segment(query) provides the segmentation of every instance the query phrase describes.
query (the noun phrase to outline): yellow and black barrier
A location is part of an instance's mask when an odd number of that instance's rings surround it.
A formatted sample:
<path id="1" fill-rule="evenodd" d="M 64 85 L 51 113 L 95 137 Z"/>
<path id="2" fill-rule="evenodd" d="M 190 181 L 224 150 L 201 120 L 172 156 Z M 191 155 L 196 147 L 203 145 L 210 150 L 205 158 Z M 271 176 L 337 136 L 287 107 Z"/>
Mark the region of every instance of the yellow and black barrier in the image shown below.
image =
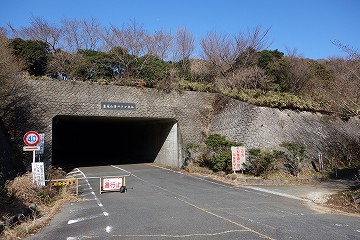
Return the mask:
<path id="1" fill-rule="evenodd" d="M 51 180 L 49 181 L 50 186 L 55 186 L 53 187 L 61 186 L 59 187 L 66 186 L 75 185 L 76 187 L 76 195 L 78 195 L 78 179 L 74 178 L 70 178 L 72 179 L 57 179 Z"/>
<path id="2" fill-rule="evenodd" d="M 50 183 L 51 186 L 66 186 L 76 184 L 78 183 L 78 180 L 76 179 L 57 179 L 55 180 L 51 180 Z"/>

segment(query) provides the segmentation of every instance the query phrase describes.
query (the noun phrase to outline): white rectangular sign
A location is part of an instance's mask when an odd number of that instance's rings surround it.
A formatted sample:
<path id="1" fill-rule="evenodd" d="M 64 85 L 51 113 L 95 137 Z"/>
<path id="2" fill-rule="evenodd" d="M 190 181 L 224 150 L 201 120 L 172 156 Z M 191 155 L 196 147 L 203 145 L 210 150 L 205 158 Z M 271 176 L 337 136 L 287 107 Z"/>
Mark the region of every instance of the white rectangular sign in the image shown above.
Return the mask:
<path id="1" fill-rule="evenodd" d="M 231 147 L 232 155 L 232 167 L 233 171 L 239 171 L 243 169 L 244 169 L 243 164 L 244 164 L 246 160 L 245 155 L 245 147 L 243 146 L 239 146 L 241 147 Z"/>
<path id="2" fill-rule="evenodd" d="M 24 146 L 23 149 L 23 151 L 36 151 L 40 150 L 40 146 Z"/>
<path id="3" fill-rule="evenodd" d="M 119 191 L 121 186 L 123 185 L 123 177 L 104 177 L 102 181 L 102 190 L 105 191 Z"/>
<path id="4" fill-rule="evenodd" d="M 37 186 L 45 186 L 45 181 L 44 166 L 44 162 L 34 162 L 33 164 L 32 162 L 32 167 L 33 181 L 37 183 Z"/>

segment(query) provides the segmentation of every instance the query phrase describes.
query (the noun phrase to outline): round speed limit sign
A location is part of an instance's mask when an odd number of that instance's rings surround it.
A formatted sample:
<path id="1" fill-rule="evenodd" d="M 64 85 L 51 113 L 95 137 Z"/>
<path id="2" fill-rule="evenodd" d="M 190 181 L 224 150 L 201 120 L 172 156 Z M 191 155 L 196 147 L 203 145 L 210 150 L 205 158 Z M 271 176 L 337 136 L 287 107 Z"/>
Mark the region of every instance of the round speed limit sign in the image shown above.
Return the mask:
<path id="1" fill-rule="evenodd" d="M 40 136 L 37 132 L 33 131 L 30 131 L 25 134 L 23 139 L 25 144 L 28 146 L 36 146 L 40 141 Z"/>

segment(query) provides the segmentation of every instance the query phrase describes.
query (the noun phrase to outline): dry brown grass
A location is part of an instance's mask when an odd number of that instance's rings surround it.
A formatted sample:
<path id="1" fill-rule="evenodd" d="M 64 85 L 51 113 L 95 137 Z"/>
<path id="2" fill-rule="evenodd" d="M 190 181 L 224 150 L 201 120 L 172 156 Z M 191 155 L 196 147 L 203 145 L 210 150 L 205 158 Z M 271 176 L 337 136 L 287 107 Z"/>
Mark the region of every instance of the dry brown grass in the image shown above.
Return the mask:
<path id="1" fill-rule="evenodd" d="M 360 214 L 360 204 L 357 202 L 360 197 L 360 184 L 359 184 L 353 189 L 352 189 L 340 192 L 336 194 L 331 195 L 328 201 L 327 200 L 327 205 L 345 212 L 352 213 Z"/>
<path id="2" fill-rule="evenodd" d="M 7 191 L 3 191 L 0 200 L 0 204 L 1 208 L 0 212 L 1 220 L 4 221 L 15 214 L 23 213 L 31 204 L 36 204 L 36 212 L 22 220 L 21 223 L 17 224 L 11 228 L 6 227 L 0 236 L 0 239 L 9 240 L 20 239 L 37 232 L 47 224 L 48 224 L 61 207 L 65 202 L 78 201 L 78 198 L 71 193 L 68 188 L 57 188 L 46 186 L 39 189 L 32 181 L 32 175 L 29 173 L 14 179 L 13 181 L 7 183 L 6 187 Z"/>

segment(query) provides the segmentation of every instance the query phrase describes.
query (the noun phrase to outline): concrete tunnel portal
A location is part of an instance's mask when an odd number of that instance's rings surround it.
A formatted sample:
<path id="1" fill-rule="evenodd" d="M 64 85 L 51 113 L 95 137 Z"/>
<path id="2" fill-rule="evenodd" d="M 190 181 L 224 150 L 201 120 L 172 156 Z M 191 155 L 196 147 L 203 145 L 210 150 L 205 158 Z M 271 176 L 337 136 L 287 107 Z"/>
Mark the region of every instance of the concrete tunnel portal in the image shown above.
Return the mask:
<path id="1" fill-rule="evenodd" d="M 182 154 L 181 137 L 178 128 L 178 124 L 176 120 L 171 118 L 134 118 L 112 117 L 78 116 L 70 116 L 58 115 L 53 118 L 52 123 L 52 165 L 61 167 L 72 166 L 88 166 L 112 164 L 121 165 L 121 164 L 150 163 L 154 162 L 174 167 L 182 167 Z"/>

